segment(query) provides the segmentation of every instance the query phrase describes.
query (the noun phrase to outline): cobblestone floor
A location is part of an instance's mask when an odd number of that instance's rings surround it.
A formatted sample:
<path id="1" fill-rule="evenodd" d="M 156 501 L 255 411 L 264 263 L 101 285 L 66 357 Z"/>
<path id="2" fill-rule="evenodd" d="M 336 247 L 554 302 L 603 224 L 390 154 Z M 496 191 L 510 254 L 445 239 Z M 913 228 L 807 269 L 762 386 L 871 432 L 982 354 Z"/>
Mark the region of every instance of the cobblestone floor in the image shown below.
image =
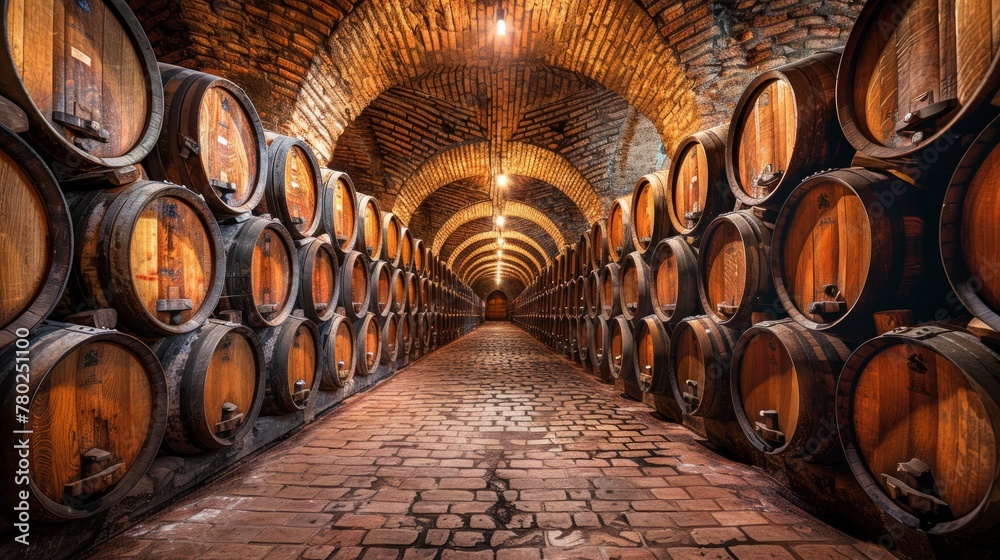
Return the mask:
<path id="1" fill-rule="evenodd" d="M 508 324 L 490 324 L 424 359 L 243 466 L 128 531 L 94 553 L 93 558 L 307 559 L 506 560 L 563 558 L 596 559 L 847 559 L 890 558 L 880 548 L 852 539 L 805 514 L 773 492 L 774 483 L 748 467 L 727 460 L 696 444 L 686 429 L 655 420 L 646 406 L 626 400 Z"/>

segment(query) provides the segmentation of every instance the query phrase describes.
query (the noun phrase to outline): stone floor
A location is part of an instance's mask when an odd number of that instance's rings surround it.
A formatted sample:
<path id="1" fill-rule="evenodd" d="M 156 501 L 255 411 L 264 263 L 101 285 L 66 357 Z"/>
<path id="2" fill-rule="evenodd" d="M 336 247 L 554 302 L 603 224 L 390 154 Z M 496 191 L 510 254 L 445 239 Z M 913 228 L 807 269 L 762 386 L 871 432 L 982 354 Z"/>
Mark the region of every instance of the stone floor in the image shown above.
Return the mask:
<path id="1" fill-rule="evenodd" d="M 774 493 L 774 483 L 749 467 L 725 459 L 698 445 L 687 429 L 655 420 L 646 406 L 625 400 L 509 324 L 490 324 L 412 366 L 294 436 L 135 527 L 94 552 L 91 558 L 308 559 L 486 559 L 506 560 L 564 558 L 597 559 L 847 559 L 890 558 L 881 548 L 854 540 L 804 513 Z"/>

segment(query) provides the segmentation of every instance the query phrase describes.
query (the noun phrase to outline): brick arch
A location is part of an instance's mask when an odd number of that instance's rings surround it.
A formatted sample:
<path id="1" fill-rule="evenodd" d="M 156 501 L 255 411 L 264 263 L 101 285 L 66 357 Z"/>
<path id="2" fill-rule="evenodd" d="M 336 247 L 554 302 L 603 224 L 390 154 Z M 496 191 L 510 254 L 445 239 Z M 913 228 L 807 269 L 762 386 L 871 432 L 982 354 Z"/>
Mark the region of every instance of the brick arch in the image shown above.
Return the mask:
<path id="1" fill-rule="evenodd" d="M 460 180 L 478 176 L 490 176 L 490 144 L 484 141 L 461 144 L 441 152 L 429 159 L 407 180 L 403 189 L 397 197 L 393 211 L 405 223 L 424 200 L 441 187 Z M 530 177 L 546 182 L 566 194 L 591 224 L 602 215 L 602 204 L 593 187 L 574 166 L 561 156 L 542 147 L 516 142 L 505 143 L 505 151 L 502 169 L 506 174 Z"/>
<path id="2" fill-rule="evenodd" d="M 441 66 L 472 64 L 500 66 L 511 61 L 530 61 L 581 74 L 615 92 L 654 122 L 669 147 L 681 138 L 678 131 L 695 129 L 700 120 L 700 110 L 693 91 L 694 84 L 685 74 L 677 55 L 657 28 L 656 22 L 636 1 L 582 0 L 561 3 L 549 9 L 524 9 L 524 4 L 511 6 L 507 17 L 511 32 L 504 39 L 495 36 L 496 4 L 469 0 L 382 0 L 362 2 L 342 20 L 313 60 L 301 86 L 288 129 L 295 134 L 312 138 L 316 149 L 328 159 L 345 127 L 384 91 Z"/>
<path id="3" fill-rule="evenodd" d="M 476 219 L 493 217 L 494 207 L 493 202 L 489 201 L 470 205 L 452 216 L 437 232 L 431 245 L 432 251 L 436 254 L 440 254 L 442 248 L 451 235 L 456 230 L 463 224 Z M 514 217 L 526 219 L 540 226 L 552 239 L 558 248 L 568 243 L 562 232 L 550 218 L 535 208 L 519 202 L 507 201 L 504 205 L 504 215 Z"/>
<path id="4" fill-rule="evenodd" d="M 543 259 L 539 261 L 542 267 L 543 267 L 551 261 L 546 252 L 538 242 L 529 236 L 517 231 L 505 231 L 503 237 L 508 241 L 513 240 L 522 243 L 535 250 Z M 463 241 L 451 254 L 447 262 L 448 265 L 454 267 L 457 259 L 466 249 L 485 240 L 491 240 L 496 238 L 495 232 L 484 232 L 479 234 L 472 236 Z"/>
<path id="5" fill-rule="evenodd" d="M 453 270 L 461 278 L 467 270 L 471 269 L 486 257 L 491 257 L 496 259 L 496 251 L 501 247 L 486 245 L 461 260 Z M 513 244 L 503 246 L 503 258 L 507 259 L 509 256 L 523 264 L 534 274 L 540 273 L 543 267 L 536 261 L 529 251 Z"/>
<path id="6" fill-rule="evenodd" d="M 481 257 L 474 263 L 468 267 L 464 274 L 468 274 L 468 277 L 464 276 L 461 279 L 466 282 L 476 279 L 470 272 L 478 270 L 485 265 L 490 266 L 495 271 L 497 262 L 500 261 L 504 264 L 508 264 L 526 273 L 528 280 L 537 274 L 531 269 L 529 265 L 519 258 L 516 254 L 509 257 L 505 254 L 502 260 L 493 255 L 485 255 Z"/>
<path id="7" fill-rule="evenodd" d="M 505 261 L 501 263 L 501 281 L 507 275 L 517 278 L 526 284 L 530 283 L 532 277 L 530 272 L 526 271 L 518 263 L 511 261 Z M 487 261 L 482 263 L 468 273 L 468 282 L 474 283 L 480 278 L 488 276 L 495 277 L 496 266 L 495 261 Z"/>
<path id="8" fill-rule="evenodd" d="M 516 297 L 525 289 L 526 285 L 522 280 L 512 277 L 502 277 L 499 288 L 494 280 L 486 276 L 482 276 L 470 286 L 478 297 L 484 301 L 489 294 L 498 289 L 504 292 L 507 296 L 509 302 L 513 302 Z"/>

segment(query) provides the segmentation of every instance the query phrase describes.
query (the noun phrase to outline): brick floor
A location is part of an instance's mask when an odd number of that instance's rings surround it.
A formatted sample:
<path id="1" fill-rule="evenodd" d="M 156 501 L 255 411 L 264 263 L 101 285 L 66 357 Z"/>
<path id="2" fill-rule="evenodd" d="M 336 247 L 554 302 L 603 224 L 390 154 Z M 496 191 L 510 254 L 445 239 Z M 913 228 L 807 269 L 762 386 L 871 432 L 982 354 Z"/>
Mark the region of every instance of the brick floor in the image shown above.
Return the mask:
<path id="1" fill-rule="evenodd" d="M 508 324 L 489 324 L 410 367 L 289 439 L 94 551 L 92 558 L 185 558 L 483 559 L 618 558 L 696 559 L 816 558 L 843 559 L 892 558 L 884 550 L 851 538 L 806 515 L 774 493 L 774 483 L 748 467 L 727 460 L 696 444 L 687 429 L 655 420 L 646 406 L 626 400 Z"/>

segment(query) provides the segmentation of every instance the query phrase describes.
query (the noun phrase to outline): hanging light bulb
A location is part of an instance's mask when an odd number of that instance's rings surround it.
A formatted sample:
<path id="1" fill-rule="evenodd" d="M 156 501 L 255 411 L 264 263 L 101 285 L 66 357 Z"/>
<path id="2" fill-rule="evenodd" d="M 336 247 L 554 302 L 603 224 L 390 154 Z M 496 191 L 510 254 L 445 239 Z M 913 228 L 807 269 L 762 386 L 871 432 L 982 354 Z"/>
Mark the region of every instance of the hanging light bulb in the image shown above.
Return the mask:
<path id="1" fill-rule="evenodd" d="M 502 249 L 499 249 L 497 252 L 497 256 L 500 257 L 504 256 L 503 255 L 503 253 Z"/>
<path id="2" fill-rule="evenodd" d="M 498 237 L 497 242 L 498 245 L 502 246 L 505 242 L 504 238 L 502 237 Z"/>
<path id="3" fill-rule="evenodd" d="M 498 187 L 503 188 L 507 186 L 508 182 L 508 178 L 505 174 L 501 174 L 496 177 L 496 183 Z"/>
<path id="4" fill-rule="evenodd" d="M 496 224 L 501 227 L 505 224 L 505 217 L 502 215 L 496 217 Z"/>
<path id="5" fill-rule="evenodd" d="M 497 13 L 496 32 L 498 36 L 506 36 L 506 30 L 505 13 L 503 9 L 499 8 Z"/>

